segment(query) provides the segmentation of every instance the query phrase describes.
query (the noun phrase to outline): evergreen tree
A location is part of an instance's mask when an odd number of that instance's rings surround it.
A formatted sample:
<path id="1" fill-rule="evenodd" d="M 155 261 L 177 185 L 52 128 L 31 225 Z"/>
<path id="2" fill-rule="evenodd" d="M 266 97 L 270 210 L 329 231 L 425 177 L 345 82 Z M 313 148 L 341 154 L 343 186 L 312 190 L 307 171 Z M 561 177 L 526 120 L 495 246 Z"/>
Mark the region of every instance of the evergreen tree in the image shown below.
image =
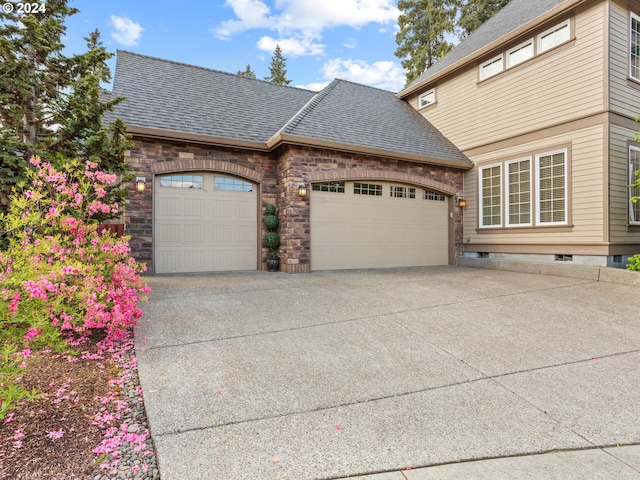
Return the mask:
<path id="1" fill-rule="evenodd" d="M 490 18 L 507 4 L 510 0 L 461 0 L 460 11 L 461 12 L 458 24 L 461 29 L 460 38 L 465 38 Z"/>
<path id="2" fill-rule="evenodd" d="M 292 82 L 286 78 L 286 58 L 283 58 L 282 51 L 277 44 L 271 60 L 270 68 L 270 76 L 263 78 L 266 80 L 276 84 L 283 85 L 288 85 Z"/>
<path id="3" fill-rule="evenodd" d="M 454 32 L 457 9 L 456 0 L 398 0 L 398 7 L 401 13 L 398 19 L 399 30 L 396 36 L 396 42 L 399 46 L 395 52 L 396 56 L 403 59 L 401 63 L 405 70 L 407 84 L 413 81 L 440 58 L 453 48 L 453 44 L 445 39 L 446 34 Z"/>
<path id="4" fill-rule="evenodd" d="M 47 0 L 46 11 L 21 15 L 17 13 L 0 13 L 0 212 L 5 210 L 11 189 L 24 179 L 29 157 L 36 155 L 48 160 L 59 163 L 72 158 L 86 159 L 98 163 L 102 170 L 123 174 L 128 171 L 124 163 L 124 152 L 131 144 L 122 121 L 114 121 L 107 129 L 101 124 L 103 115 L 115 106 L 122 98 L 111 99 L 100 87 L 100 82 L 109 82 L 110 74 L 106 61 L 113 55 L 106 52 L 99 39 L 99 31 L 94 31 L 87 39 L 87 53 L 66 57 L 62 53 L 64 46 L 60 41 L 66 30 L 64 22 L 67 17 L 77 13 L 77 9 L 68 7 L 67 0 Z M 114 200 L 125 195 L 124 189 L 115 187 L 110 193 L 116 196 Z"/>
<path id="5" fill-rule="evenodd" d="M 249 63 L 247 66 L 245 70 L 243 71 L 241 70 L 237 72 L 237 75 L 242 76 L 249 78 L 255 79 L 257 78 L 255 74 L 252 70 Z"/>

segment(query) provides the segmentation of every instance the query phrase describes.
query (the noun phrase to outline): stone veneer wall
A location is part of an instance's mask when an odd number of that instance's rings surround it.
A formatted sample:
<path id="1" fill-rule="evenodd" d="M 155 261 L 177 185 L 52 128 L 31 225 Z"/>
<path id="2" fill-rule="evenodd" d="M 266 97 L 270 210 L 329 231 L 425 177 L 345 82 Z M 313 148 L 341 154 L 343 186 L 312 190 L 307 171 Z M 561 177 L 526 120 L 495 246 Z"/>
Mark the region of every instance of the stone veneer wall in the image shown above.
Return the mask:
<path id="1" fill-rule="evenodd" d="M 311 263 L 310 238 L 310 197 L 300 198 L 297 193 L 298 183 L 304 183 L 312 196 L 310 183 L 314 182 L 364 179 L 394 181 L 419 185 L 447 194 L 452 198 L 450 206 L 457 196 L 463 196 L 463 171 L 458 169 L 391 159 L 382 159 L 376 157 L 328 150 L 289 146 L 281 148 L 278 154 L 279 159 L 277 169 L 278 184 L 276 188 L 280 212 L 281 256 L 281 271 L 292 273 L 310 272 Z M 453 208 L 454 220 L 451 235 L 454 239 L 455 256 L 461 256 L 463 251 L 462 213 L 460 207 Z"/>
<path id="2" fill-rule="evenodd" d="M 298 196 L 298 183 L 305 183 L 311 196 L 311 182 L 365 179 L 375 179 L 416 184 L 447 194 L 452 198 L 462 195 L 463 171 L 457 169 L 334 151 L 290 146 L 281 147 L 271 154 L 197 145 L 183 142 L 173 142 L 144 138 L 134 138 L 135 146 L 125 155 L 136 176 L 144 176 L 146 180 L 145 193 L 137 194 L 133 182 L 125 215 L 126 233 L 131 236 L 132 253 L 137 260 L 147 263 L 149 272 L 153 272 L 152 220 L 153 178 L 156 174 L 187 171 L 213 171 L 237 176 L 259 184 L 261 197 L 260 202 L 262 214 L 267 203 L 275 203 L 278 210 L 281 240 L 280 255 L 280 270 L 289 273 L 309 273 L 311 264 L 309 196 L 302 198 Z M 456 257 L 463 254 L 462 216 L 459 208 L 455 207 L 453 232 Z M 266 271 L 266 249 L 262 248 L 262 269 Z M 265 232 L 261 221 L 261 238 Z"/>

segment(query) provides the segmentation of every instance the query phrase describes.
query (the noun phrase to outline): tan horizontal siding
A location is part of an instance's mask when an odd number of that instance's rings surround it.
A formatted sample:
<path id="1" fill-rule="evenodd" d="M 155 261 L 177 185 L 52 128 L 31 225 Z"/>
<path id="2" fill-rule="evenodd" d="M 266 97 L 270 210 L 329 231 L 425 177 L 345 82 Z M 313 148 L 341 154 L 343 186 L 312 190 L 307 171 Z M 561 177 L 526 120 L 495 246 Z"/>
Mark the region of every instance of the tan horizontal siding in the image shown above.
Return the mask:
<path id="1" fill-rule="evenodd" d="M 610 164 L 609 168 L 610 186 L 610 232 L 612 242 L 626 242 L 631 241 L 640 242 L 640 233 L 629 231 L 628 225 L 629 215 L 628 191 L 629 177 L 628 142 L 634 138 L 635 132 L 627 128 L 612 124 L 610 135 Z"/>
<path id="2" fill-rule="evenodd" d="M 538 56 L 482 82 L 478 82 L 478 65 L 473 65 L 442 81 L 436 87 L 437 104 L 421 110 L 422 114 L 428 119 L 462 150 L 470 149 L 600 112 L 605 108 L 603 77 L 605 57 L 603 43 L 604 3 L 578 9 L 575 19 L 575 42 L 570 42 Z M 417 105 L 417 94 L 409 99 L 413 105 Z"/>
<path id="3" fill-rule="evenodd" d="M 611 110 L 631 118 L 637 117 L 640 113 L 640 82 L 629 81 L 629 57 L 630 53 L 629 36 L 630 23 L 629 12 L 626 7 L 615 2 L 611 2 L 610 11 L 610 58 L 609 62 L 610 74 L 610 106 Z M 637 4 L 637 9 L 634 13 L 640 15 L 640 4 Z M 629 84 L 637 86 L 635 88 Z"/>
<path id="4" fill-rule="evenodd" d="M 517 229 L 516 233 L 510 232 L 511 228 L 489 231 L 478 228 L 478 210 L 479 206 L 477 168 L 465 174 L 464 194 L 468 201 L 468 206 L 464 213 L 464 239 L 466 244 L 519 245 L 539 244 L 543 245 L 564 244 L 600 244 L 605 241 L 605 209 L 604 158 L 605 125 L 598 124 L 558 135 L 497 150 L 470 158 L 474 163 L 485 165 L 500 161 L 532 155 L 535 162 L 535 155 L 569 145 L 570 171 L 570 192 L 571 226 L 552 229 Z M 503 212 L 505 198 L 503 189 Z M 534 201 L 534 212 L 537 207 Z"/>

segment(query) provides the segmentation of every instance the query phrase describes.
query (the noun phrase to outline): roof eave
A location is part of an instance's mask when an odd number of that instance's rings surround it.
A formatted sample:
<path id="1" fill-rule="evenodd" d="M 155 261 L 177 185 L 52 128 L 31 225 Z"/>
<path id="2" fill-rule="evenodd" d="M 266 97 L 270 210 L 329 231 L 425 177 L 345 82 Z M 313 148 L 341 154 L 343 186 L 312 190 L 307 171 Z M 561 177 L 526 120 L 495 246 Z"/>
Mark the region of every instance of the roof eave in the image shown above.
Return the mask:
<path id="1" fill-rule="evenodd" d="M 215 146 L 236 148 L 267 152 L 271 150 L 265 142 L 256 142 L 230 138 L 212 136 L 208 135 L 155 128 L 127 125 L 127 132 L 133 135 L 141 136 L 163 140 L 184 141 Z"/>
<path id="2" fill-rule="evenodd" d="M 469 170 L 473 168 L 473 163 L 469 160 L 448 159 L 380 149 L 369 147 L 359 146 L 337 142 L 282 133 L 278 133 L 266 143 L 272 149 L 283 144 L 314 148 L 322 148 L 358 154 L 368 155 L 398 160 L 456 168 L 465 170 Z"/>
<path id="3" fill-rule="evenodd" d="M 449 66 L 427 78 L 402 90 L 395 95 L 399 98 L 403 99 L 427 86 L 436 82 L 440 79 L 462 68 L 500 46 L 506 43 L 538 25 L 559 16 L 581 4 L 589 0 L 567 0 L 567 2 L 560 4 L 537 17 L 500 38 L 477 50 Z"/>

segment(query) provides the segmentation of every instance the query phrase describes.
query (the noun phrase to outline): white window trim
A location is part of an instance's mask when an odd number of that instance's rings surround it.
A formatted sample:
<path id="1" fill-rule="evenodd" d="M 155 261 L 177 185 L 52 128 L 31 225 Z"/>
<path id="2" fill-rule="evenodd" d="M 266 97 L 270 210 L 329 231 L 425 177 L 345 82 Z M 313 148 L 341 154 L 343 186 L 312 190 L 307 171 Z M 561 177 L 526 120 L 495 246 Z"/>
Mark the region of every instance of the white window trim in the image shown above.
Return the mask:
<path id="1" fill-rule="evenodd" d="M 419 108 L 423 108 L 432 104 L 436 103 L 436 93 L 435 88 L 433 88 L 419 96 Z M 433 97 L 434 98 L 430 101 L 423 103 L 423 99 L 432 95 Z"/>
<path id="2" fill-rule="evenodd" d="M 494 76 L 504 71 L 504 60 L 503 55 L 501 52 L 498 56 L 494 57 L 487 61 L 483 62 L 480 66 L 479 70 L 480 80 L 484 80 Z M 491 75 L 485 75 L 485 67 L 498 62 L 499 60 L 501 63 L 500 70 L 490 74 Z"/>
<path id="3" fill-rule="evenodd" d="M 637 169 L 632 167 L 631 161 L 631 157 L 630 152 L 635 151 L 640 153 L 640 147 L 629 145 L 628 165 L 629 173 L 628 182 L 629 184 L 633 183 L 635 176 L 635 171 L 639 169 Z M 630 225 L 640 225 L 640 218 L 636 219 L 634 218 L 633 209 L 634 204 L 631 202 L 631 198 L 634 196 L 632 187 L 629 187 L 629 196 L 628 200 L 629 204 L 629 212 L 628 216 Z"/>
<path id="4" fill-rule="evenodd" d="M 569 198 L 568 183 L 569 172 L 568 171 L 568 149 L 559 149 L 555 150 L 536 154 L 535 169 L 536 178 L 535 185 L 535 190 L 536 200 L 535 204 L 536 210 L 536 226 L 544 226 L 567 225 L 569 220 L 568 199 Z M 541 178 L 540 173 L 540 158 L 546 156 L 558 154 L 559 153 L 564 153 L 564 204 L 565 220 L 561 222 L 542 222 L 540 219 L 541 208 L 540 207 L 540 182 Z"/>
<path id="5" fill-rule="evenodd" d="M 534 207 L 533 188 L 534 179 L 532 161 L 532 156 L 528 156 L 505 162 L 504 176 L 505 194 L 505 223 L 506 227 L 514 228 L 515 227 L 527 227 L 533 225 L 533 211 Z M 529 223 L 510 224 L 510 200 L 509 164 L 518 163 L 526 160 L 529 160 L 530 176 L 530 219 Z"/>
<path id="6" fill-rule="evenodd" d="M 479 207 L 478 211 L 479 217 L 478 222 L 479 228 L 503 228 L 503 214 L 502 216 L 504 202 L 503 195 L 504 172 L 503 165 L 500 161 L 499 163 L 497 163 L 486 165 L 479 167 L 478 182 L 479 201 L 478 202 Z M 483 225 L 483 212 L 484 206 L 483 187 L 482 182 L 483 178 L 482 173 L 484 169 L 499 167 L 500 171 L 500 223 L 495 225 Z"/>
<path id="7" fill-rule="evenodd" d="M 520 64 L 531 58 L 535 57 L 534 44 L 534 39 L 532 38 L 514 47 L 507 51 L 506 56 L 506 68 L 510 68 Z M 512 53 L 521 49 L 531 44 L 531 56 L 514 63 L 511 60 Z"/>
<path id="8" fill-rule="evenodd" d="M 552 49 L 564 43 L 565 43 L 571 39 L 571 28 L 570 19 L 568 19 L 556 25 L 539 34 L 537 37 L 537 50 L 539 54 Z M 560 43 L 554 45 L 545 49 L 542 48 L 542 39 L 549 34 L 564 28 L 567 27 L 568 31 L 568 36 L 566 40 Z"/>
<path id="9" fill-rule="evenodd" d="M 632 63 L 632 58 L 631 58 L 633 42 L 632 29 L 632 25 L 634 20 L 640 23 L 640 16 L 630 11 L 629 30 L 629 57 L 628 55 L 629 63 L 629 76 L 635 80 L 640 81 L 640 77 L 633 76 Z"/>

